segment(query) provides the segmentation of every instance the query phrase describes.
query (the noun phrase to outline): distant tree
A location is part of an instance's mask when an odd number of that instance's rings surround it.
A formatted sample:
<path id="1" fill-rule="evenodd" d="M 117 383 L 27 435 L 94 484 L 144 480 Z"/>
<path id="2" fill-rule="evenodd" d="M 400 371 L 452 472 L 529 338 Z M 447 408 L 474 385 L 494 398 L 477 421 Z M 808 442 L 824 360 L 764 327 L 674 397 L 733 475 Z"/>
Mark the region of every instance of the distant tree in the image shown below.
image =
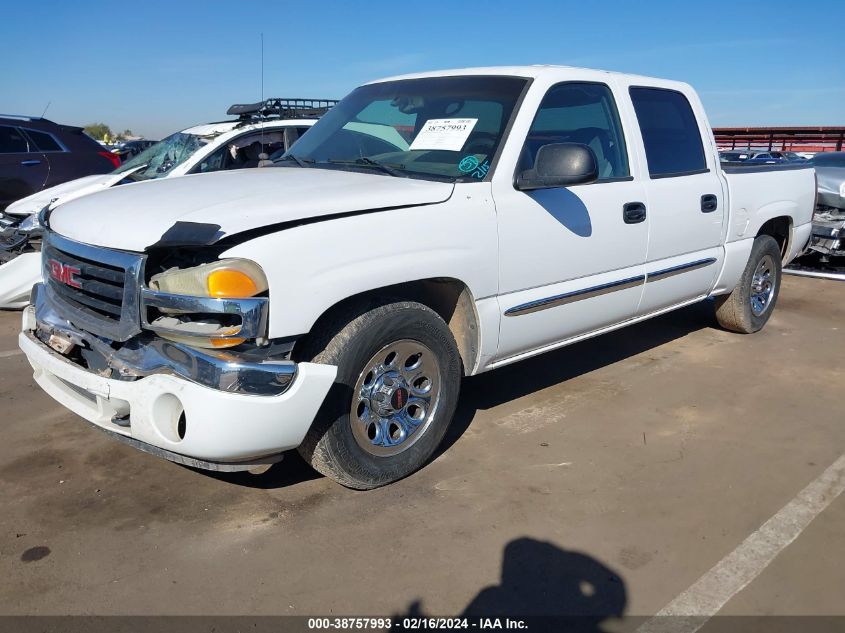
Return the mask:
<path id="1" fill-rule="evenodd" d="M 93 138 L 99 140 L 104 140 L 107 138 L 112 136 L 112 132 L 108 125 L 101 123 L 93 123 L 85 126 L 84 131 Z"/>

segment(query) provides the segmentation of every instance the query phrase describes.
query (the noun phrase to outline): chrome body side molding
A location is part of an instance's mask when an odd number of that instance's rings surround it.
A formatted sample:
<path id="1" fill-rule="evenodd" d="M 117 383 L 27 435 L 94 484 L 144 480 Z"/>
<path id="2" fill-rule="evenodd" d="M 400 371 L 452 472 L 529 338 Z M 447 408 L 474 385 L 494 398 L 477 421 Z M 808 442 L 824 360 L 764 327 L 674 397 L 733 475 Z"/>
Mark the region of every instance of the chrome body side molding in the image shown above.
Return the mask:
<path id="1" fill-rule="evenodd" d="M 706 258 L 691 262 L 608 283 L 600 285 L 529 302 L 512 307 L 505 311 L 505 316 L 517 316 L 531 313 L 603 295 L 609 293 L 664 279 L 683 273 L 699 269 L 711 265 L 716 262 L 717 258 Z"/>
<path id="2" fill-rule="evenodd" d="M 679 274 L 699 269 L 710 265 L 716 262 L 716 258 L 707 258 L 652 272 L 646 274 L 646 283 L 657 281 Z"/>
<path id="3" fill-rule="evenodd" d="M 505 316 L 518 316 L 574 302 L 641 285 L 645 282 L 645 275 L 637 276 L 588 288 L 558 295 L 525 303 L 505 310 Z"/>

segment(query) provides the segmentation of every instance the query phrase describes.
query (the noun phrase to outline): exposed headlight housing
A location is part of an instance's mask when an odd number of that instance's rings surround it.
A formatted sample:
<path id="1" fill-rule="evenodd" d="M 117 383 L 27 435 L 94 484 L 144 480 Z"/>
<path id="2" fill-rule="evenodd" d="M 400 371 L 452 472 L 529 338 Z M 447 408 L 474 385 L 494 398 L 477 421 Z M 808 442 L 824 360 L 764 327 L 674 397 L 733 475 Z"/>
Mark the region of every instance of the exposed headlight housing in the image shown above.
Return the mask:
<path id="1" fill-rule="evenodd" d="M 27 233 L 42 229 L 42 225 L 38 216 L 38 214 L 31 214 L 22 220 L 18 227 L 17 227 L 19 231 Z"/>
<path id="2" fill-rule="evenodd" d="M 255 296 L 268 291 L 267 277 L 256 263 L 241 259 L 227 259 L 190 268 L 169 270 L 155 275 L 149 280 L 149 288 L 143 289 L 141 295 L 142 325 L 169 340 L 200 348 L 223 348 L 236 346 L 248 340 L 255 340 L 260 343 L 265 340 L 268 298 Z"/>
<path id="3" fill-rule="evenodd" d="M 152 276 L 149 285 L 151 289 L 167 293 L 218 298 L 242 298 L 251 297 L 266 291 L 268 287 L 266 276 L 257 264 L 248 260 L 238 259 L 229 259 L 184 269 L 174 269 Z"/>

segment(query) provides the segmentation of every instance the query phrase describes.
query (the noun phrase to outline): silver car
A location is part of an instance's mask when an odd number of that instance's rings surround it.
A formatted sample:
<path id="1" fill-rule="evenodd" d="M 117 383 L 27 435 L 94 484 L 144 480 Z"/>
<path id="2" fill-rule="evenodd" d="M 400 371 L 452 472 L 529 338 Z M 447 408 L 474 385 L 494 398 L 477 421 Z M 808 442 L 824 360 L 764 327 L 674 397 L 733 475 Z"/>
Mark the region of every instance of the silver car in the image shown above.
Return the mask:
<path id="1" fill-rule="evenodd" d="M 816 170 L 818 183 L 818 201 L 813 220 L 812 234 L 808 250 L 820 254 L 825 260 L 831 257 L 845 257 L 845 151 L 818 153 L 811 161 Z"/>

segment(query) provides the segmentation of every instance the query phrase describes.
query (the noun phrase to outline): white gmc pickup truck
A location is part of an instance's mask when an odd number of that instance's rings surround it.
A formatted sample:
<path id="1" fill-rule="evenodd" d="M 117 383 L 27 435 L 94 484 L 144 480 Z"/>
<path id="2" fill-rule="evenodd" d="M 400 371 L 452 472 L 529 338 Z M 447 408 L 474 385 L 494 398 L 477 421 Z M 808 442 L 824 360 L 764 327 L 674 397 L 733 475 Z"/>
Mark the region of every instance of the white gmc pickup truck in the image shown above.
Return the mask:
<path id="1" fill-rule="evenodd" d="M 72 201 L 42 215 L 44 283 L 35 286 L 19 339 L 41 387 L 70 410 L 133 446 L 179 463 L 217 470 L 253 469 L 279 460 L 283 452 L 296 448 L 313 467 L 348 487 L 367 490 L 396 480 L 418 469 L 432 456 L 454 414 L 462 376 L 477 374 L 713 296 L 718 321 L 730 330 L 749 334 L 762 328 L 775 308 L 783 264 L 802 251 L 810 235 L 816 187 L 813 169 L 802 165 L 723 169 L 700 100 L 685 83 L 583 69 L 541 66 L 468 69 L 397 77 L 360 86 L 338 104 L 270 168 L 188 176 L 111 189 Z"/>

